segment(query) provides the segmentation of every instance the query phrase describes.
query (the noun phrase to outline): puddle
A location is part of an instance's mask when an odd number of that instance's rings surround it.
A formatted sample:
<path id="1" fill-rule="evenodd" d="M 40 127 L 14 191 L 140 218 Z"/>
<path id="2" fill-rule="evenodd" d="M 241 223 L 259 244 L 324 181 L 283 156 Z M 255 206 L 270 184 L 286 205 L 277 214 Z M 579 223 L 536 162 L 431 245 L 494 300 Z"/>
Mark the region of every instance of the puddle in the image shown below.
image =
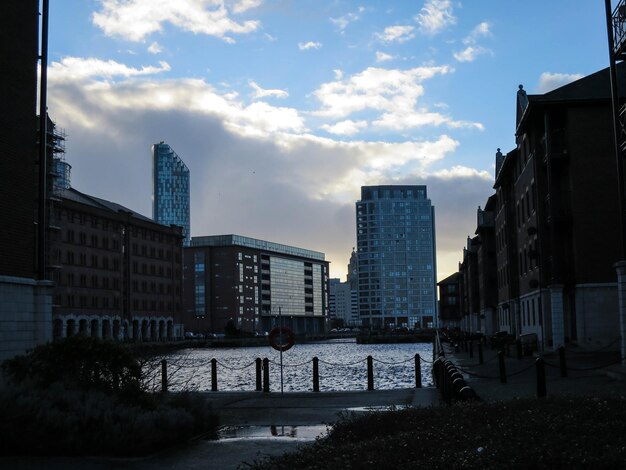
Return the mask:
<path id="1" fill-rule="evenodd" d="M 218 431 L 219 439 L 234 439 L 257 438 L 278 438 L 313 439 L 324 436 L 328 432 L 327 425 L 321 425 L 297 426 L 285 425 L 274 425 L 270 426 L 225 426 Z"/>
<path id="2" fill-rule="evenodd" d="M 380 411 L 401 410 L 411 408 L 411 405 L 387 405 L 385 406 L 374 406 L 354 407 L 346 408 L 345 411 L 356 412 L 369 412 Z"/>

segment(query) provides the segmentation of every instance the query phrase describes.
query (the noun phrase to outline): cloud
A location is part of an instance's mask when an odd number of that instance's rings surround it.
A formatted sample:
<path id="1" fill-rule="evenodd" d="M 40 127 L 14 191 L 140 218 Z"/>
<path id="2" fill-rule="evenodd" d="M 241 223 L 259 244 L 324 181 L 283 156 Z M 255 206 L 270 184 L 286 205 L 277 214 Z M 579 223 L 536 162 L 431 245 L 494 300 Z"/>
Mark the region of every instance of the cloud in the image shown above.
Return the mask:
<path id="1" fill-rule="evenodd" d="M 151 75 L 169 71 L 171 66 L 166 62 L 160 61 L 158 67 L 154 66 L 144 66 L 140 69 L 130 67 L 124 64 L 111 60 L 103 60 L 92 58 L 65 57 L 59 62 L 52 62 L 48 71 L 50 79 L 56 79 L 57 81 L 72 80 L 83 80 L 97 77 L 110 79 L 116 77 L 126 78 L 135 76 L 146 75 Z"/>
<path id="2" fill-rule="evenodd" d="M 367 121 L 362 120 L 360 121 L 345 120 L 331 125 L 326 124 L 321 126 L 321 128 L 332 134 L 339 135 L 350 136 L 355 134 L 359 132 L 367 127 Z"/>
<path id="3" fill-rule="evenodd" d="M 378 51 L 376 53 L 376 62 L 384 62 L 393 60 L 394 58 L 392 55 Z"/>
<path id="4" fill-rule="evenodd" d="M 318 42 L 311 41 L 304 43 L 302 42 L 298 43 L 298 48 L 301 50 L 319 49 L 322 47 L 322 43 Z"/>
<path id="5" fill-rule="evenodd" d="M 68 58 L 64 66 L 52 64 L 49 85 L 49 109 L 57 124 L 68 131 L 67 160 L 72 166 L 72 184 L 76 189 L 117 202 L 145 215 L 151 214 L 150 145 L 161 140 L 168 142 L 190 168 L 192 181 L 192 236 L 234 233 L 325 252 L 331 263 L 331 275 L 343 277 L 355 235 L 354 203 L 359 198 L 361 185 L 388 184 L 426 184 L 437 213 L 439 273 L 454 268 L 466 233 L 474 229 L 476 207 L 484 203 L 492 185 L 479 170 L 455 166 L 446 171 L 446 163 L 459 149 L 461 143 L 447 135 L 395 142 L 358 140 L 346 141 L 311 134 L 301 112 L 293 108 L 272 106 L 263 102 L 248 104 L 234 92 L 223 92 L 204 80 L 181 78 L 164 80 L 135 68 L 115 63 L 107 72 L 77 73 L 71 70 L 70 63 L 80 67 L 91 59 Z M 411 71 L 416 80 L 424 80 L 442 72 L 434 70 Z M 365 125 L 358 120 L 343 120 L 344 130 Z M 451 267 L 441 268 L 441 259 L 451 259 Z M 347 84 L 357 77 L 348 77 Z"/>
<path id="6" fill-rule="evenodd" d="M 489 49 L 479 46 L 469 46 L 462 50 L 463 51 L 455 52 L 453 55 L 456 60 L 460 62 L 473 62 L 478 56 L 492 53 Z"/>
<path id="7" fill-rule="evenodd" d="M 430 35 L 437 34 L 447 27 L 456 23 L 456 18 L 453 14 L 453 8 L 451 0 L 428 0 L 420 12 L 415 18 L 415 20 L 419 25 L 420 32 Z"/>
<path id="8" fill-rule="evenodd" d="M 152 54 L 157 54 L 163 51 L 160 45 L 156 42 L 152 42 L 148 48 L 148 52 Z"/>
<path id="9" fill-rule="evenodd" d="M 383 33 L 375 33 L 378 39 L 384 42 L 395 42 L 402 43 L 407 41 L 415 37 L 414 32 L 413 34 L 414 27 L 409 25 L 405 26 L 398 25 L 394 26 L 386 27 Z"/>
<path id="10" fill-rule="evenodd" d="M 246 34 L 257 30 L 261 23 L 256 20 L 248 20 L 241 22 L 237 22 L 230 17 L 230 13 L 239 14 L 261 3 L 257 0 L 242 0 L 229 2 L 200 0 L 101 0 L 101 10 L 92 14 L 92 23 L 102 29 L 107 36 L 116 36 L 135 42 L 142 41 L 153 33 L 162 31 L 164 22 L 186 31 L 218 37 L 227 42 L 235 42 L 228 34 Z"/>
<path id="11" fill-rule="evenodd" d="M 360 6 L 357 13 L 351 12 L 347 13 L 347 14 L 337 18 L 329 18 L 330 22 L 333 24 L 341 31 L 345 30 L 350 23 L 357 21 L 360 17 L 360 13 L 365 12 L 365 8 Z"/>
<path id="12" fill-rule="evenodd" d="M 378 116 L 371 122 L 374 128 L 390 130 L 403 130 L 430 125 L 435 126 L 446 125 L 452 128 L 466 127 L 482 130 L 482 124 L 454 120 L 448 116 L 430 111 L 423 106 L 418 106 L 418 99 L 424 95 L 423 82 L 436 76 L 449 73 L 453 70 L 447 66 L 427 66 L 405 70 L 370 67 L 345 79 L 340 75 L 335 81 L 322 84 L 313 94 L 321 102 L 321 108 L 312 114 L 319 116 L 333 118 L 344 118 L 356 113 L 367 111 L 379 112 Z"/>
<path id="13" fill-rule="evenodd" d="M 573 74 L 557 73 L 545 72 L 540 75 L 538 86 L 537 84 L 537 93 L 546 93 L 560 87 L 577 80 L 583 78 L 583 74 Z"/>
<path id="14" fill-rule="evenodd" d="M 257 83 L 253 81 L 248 81 L 249 85 L 253 88 L 254 92 L 252 96 L 254 99 L 265 98 L 263 97 L 273 96 L 277 98 L 285 98 L 289 96 L 288 92 L 283 90 L 277 89 L 264 89 L 260 87 Z"/>
<path id="15" fill-rule="evenodd" d="M 493 52 L 489 49 L 478 44 L 479 39 L 492 36 L 489 22 L 480 22 L 462 41 L 462 43 L 467 46 L 466 48 L 453 54 L 455 59 L 460 62 L 473 62 L 478 56 L 486 54 L 493 55 Z"/>

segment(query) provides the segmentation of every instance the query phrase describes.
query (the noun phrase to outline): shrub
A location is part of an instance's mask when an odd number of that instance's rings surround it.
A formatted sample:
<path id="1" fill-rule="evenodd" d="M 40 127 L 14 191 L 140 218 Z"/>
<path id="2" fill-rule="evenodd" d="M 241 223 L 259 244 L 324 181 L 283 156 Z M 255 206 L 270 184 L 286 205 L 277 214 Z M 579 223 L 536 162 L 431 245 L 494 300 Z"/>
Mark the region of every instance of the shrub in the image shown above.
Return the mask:
<path id="1" fill-rule="evenodd" d="M 29 354 L 5 362 L 2 366 L 8 381 L 0 381 L 0 455 L 27 455 L 132 455 L 143 454 L 181 443 L 201 433 L 216 439 L 217 421 L 206 401 L 200 395 L 189 393 L 166 395 L 152 395 L 143 390 L 141 379 L 141 367 L 129 350 L 117 344 L 85 337 L 74 337 L 38 347 Z"/>

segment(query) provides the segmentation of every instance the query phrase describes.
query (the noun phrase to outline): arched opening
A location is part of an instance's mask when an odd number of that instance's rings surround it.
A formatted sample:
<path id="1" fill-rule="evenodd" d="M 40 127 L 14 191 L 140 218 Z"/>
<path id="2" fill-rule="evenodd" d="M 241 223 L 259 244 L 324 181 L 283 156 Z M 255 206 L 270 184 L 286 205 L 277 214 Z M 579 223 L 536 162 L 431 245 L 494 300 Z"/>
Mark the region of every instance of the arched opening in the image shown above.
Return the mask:
<path id="1" fill-rule="evenodd" d="M 99 333 L 99 324 L 98 319 L 92 319 L 91 322 L 91 336 L 95 338 L 98 337 Z"/>
<path id="2" fill-rule="evenodd" d="M 53 339 L 59 339 L 63 337 L 63 321 L 60 319 L 55 319 L 53 322 Z"/>
<path id="3" fill-rule="evenodd" d="M 158 337 L 159 340 L 162 341 L 166 339 L 165 336 L 165 324 L 164 320 L 160 320 L 158 326 L 159 326 Z"/>
<path id="4" fill-rule="evenodd" d="M 157 334 L 157 324 L 156 320 L 151 320 L 150 323 L 150 338 L 153 342 L 154 341 L 158 339 Z"/>
<path id="5" fill-rule="evenodd" d="M 167 323 L 167 339 L 168 341 L 172 341 L 173 339 L 173 323 L 170 319 Z"/>
<path id="6" fill-rule="evenodd" d="M 139 321 L 137 320 L 133 320 L 132 325 L 132 337 L 133 341 L 137 341 L 139 338 Z"/>
<path id="7" fill-rule="evenodd" d="M 122 334 L 120 325 L 120 321 L 117 319 L 113 321 L 113 331 L 112 336 L 114 340 L 119 341 L 122 339 Z"/>
<path id="8" fill-rule="evenodd" d="M 101 337 L 104 339 L 110 339 L 111 335 L 111 329 L 110 320 L 106 319 L 102 319 L 102 333 Z"/>
<path id="9" fill-rule="evenodd" d="M 147 320 L 143 320 L 142 322 L 141 329 L 141 339 L 142 341 L 146 341 L 150 339 L 149 338 L 148 333 L 149 335 L 148 329 L 149 325 Z"/>
<path id="10" fill-rule="evenodd" d="M 69 337 L 74 335 L 75 333 L 75 329 L 76 325 L 75 324 L 75 320 L 71 319 L 69 320 L 67 320 L 66 327 L 66 337 Z"/>
<path id="11" fill-rule="evenodd" d="M 78 330 L 79 334 L 86 335 L 87 335 L 88 331 L 88 323 L 86 319 L 83 319 L 79 320 L 79 326 Z"/>

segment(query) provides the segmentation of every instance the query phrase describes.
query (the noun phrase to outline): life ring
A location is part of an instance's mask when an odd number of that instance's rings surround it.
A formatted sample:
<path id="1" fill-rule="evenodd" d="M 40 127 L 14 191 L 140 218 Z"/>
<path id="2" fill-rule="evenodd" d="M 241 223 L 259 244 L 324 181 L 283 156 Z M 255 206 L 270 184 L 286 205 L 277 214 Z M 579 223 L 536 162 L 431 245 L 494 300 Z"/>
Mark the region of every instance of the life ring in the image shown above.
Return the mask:
<path id="1" fill-rule="evenodd" d="M 274 327 L 269 333 L 268 337 L 270 346 L 274 349 L 280 351 L 286 351 L 290 349 L 295 343 L 295 335 L 292 330 L 286 327 Z M 283 343 L 279 343 L 279 338 L 286 336 L 286 342 Z"/>

